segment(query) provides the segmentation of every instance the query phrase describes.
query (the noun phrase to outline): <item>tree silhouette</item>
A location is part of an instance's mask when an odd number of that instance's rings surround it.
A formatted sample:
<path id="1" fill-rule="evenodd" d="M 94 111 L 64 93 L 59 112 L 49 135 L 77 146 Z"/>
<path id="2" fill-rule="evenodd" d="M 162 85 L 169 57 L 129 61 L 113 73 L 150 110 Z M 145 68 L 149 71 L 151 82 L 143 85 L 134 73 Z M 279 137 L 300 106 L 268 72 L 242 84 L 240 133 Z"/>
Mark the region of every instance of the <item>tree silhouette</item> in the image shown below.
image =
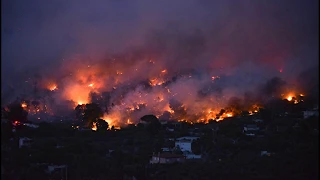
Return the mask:
<path id="1" fill-rule="evenodd" d="M 99 118 L 103 116 L 103 112 L 101 108 L 100 108 L 98 104 L 91 103 L 93 104 L 86 104 L 85 106 L 81 105 L 79 105 L 75 108 L 76 114 L 77 116 L 85 121 L 87 126 L 90 127 L 93 125 L 93 122 L 97 122 Z"/>
<path id="2" fill-rule="evenodd" d="M 146 128 L 149 132 L 151 135 L 155 135 L 158 134 L 159 131 L 161 127 L 161 124 L 156 116 L 152 115 L 146 115 L 142 117 L 141 116 L 141 120 L 145 122 L 147 122 Z"/>
<path id="3" fill-rule="evenodd" d="M 98 119 L 96 124 L 97 126 L 98 131 L 106 131 L 108 128 L 109 126 L 107 121 L 106 123 L 106 121 L 102 119 Z"/>
<path id="4" fill-rule="evenodd" d="M 17 103 L 14 103 L 9 105 L 7 110 L 5 112 L 4 117 L 8 119 L 8 120 L 12 122 L 17 121 L 23 122 L 27 121 L 28 112 L 24 110 L 22 106 L 21 105 Z"/>

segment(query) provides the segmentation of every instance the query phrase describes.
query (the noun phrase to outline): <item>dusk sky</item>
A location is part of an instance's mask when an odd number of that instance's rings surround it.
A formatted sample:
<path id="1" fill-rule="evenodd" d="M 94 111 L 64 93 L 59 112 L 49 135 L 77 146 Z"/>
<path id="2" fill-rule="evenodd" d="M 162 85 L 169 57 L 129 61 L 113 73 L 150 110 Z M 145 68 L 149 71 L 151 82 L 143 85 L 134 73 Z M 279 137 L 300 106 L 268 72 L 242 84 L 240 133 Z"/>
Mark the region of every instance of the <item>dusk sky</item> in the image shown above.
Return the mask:
<path id="1" fill-rule="evenodd" d="M 91 90 L 84 92 L 75 92 L 95 80 L 99 86 L 95 86 L 96 91 L 110 91 L 117 84 L 128 84 L 154 78 L 165 69 L 167 79 L 177 74 L 192 70 L 205 74 L 206 80 L 198 80 L 177 82 L 173 88 L 178 92 L 184 92 L 184 88 L 193 87 L 207 88 L 207 80 L 211 82 L 211 77 L 218 75 L 233 75 L 220 85 L 231 88 L 224 91 L 229 97 L 252 90 L 274 77 L 278 76 L 291 83 L 297 83 L 297 78 L 304 72 L 318 72 L 319 46 L 319 35 L 318 0 L 303 1 L 299 0 L 94 0 L 90 1 L 80 0 L 56 0 L 52 1 L 34 0 L 2 0 L 2 77 L 3 89 L 10 87 L 9 94 L 22 89 L 21 84 L 36 76 L 40 81 L 51 81 L 58 85 L 60 92 L 55 97 L 73 101 L 85 93 L 86 100 Z M 154 60 L 157 64 L 152 67 L 146 64 L 148 58 Z M 186 94 L 181 93 L 181 101 Z M 114 55 L 120 58 L 109 58 Z M 194 93 L 200 90 L 194 88 Z M 84 68 L 92 67 L 89 71 Z"/>
<path id="2" fill-rule="evenodd" d="M 158 0 L 154 1 L 146 0 L 95 0 L 91 1 L 75 0 L 64 1 L 60 0 L 50 1 L 32 0 L 28 1 L 20 0 L 3 0 L 2 5 L 2 72 L 7 76 L 11 76 L 28 69 L 36 69 L 59 64 L 63 58 L 79 53 L 99 57 L 109 53 L 123 51 L 129 47 L 134 47 L 145 43 L 148 34 L 155 29 L 165 29 L 168 25 L 172 28 L 177 25 L 181 31 L 190 32 L 200 28 L 205 38 L 205 51 L 211 62 L 206 59 L 204 64 L 232 66 L 247 61 L 275 64 L 280 67 L 284 66 L 291 68 L 311 65 L 318 61 L 318 0 L 305 1 L 295 0 L 243 0 L 239 1 L 233 0 Z"/>

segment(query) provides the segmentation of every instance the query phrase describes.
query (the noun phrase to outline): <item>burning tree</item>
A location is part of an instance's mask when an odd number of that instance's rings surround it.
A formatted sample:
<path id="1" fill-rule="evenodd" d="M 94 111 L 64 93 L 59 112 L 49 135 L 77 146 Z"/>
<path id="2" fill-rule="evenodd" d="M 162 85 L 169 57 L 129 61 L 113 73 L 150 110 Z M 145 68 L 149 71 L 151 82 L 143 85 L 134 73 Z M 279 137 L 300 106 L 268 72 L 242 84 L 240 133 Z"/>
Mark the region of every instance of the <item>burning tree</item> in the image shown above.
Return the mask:
<path id="1" fill-rule="evenodd" d="M 99 119 L 99 118 L 103 116 L 103 112 L 99 105 L 97 104 L 91 103 L 93 104 L 79 105 L 75 108 L 77 118 L 82 120 L 86 122 L 86 124 L 88 127 L 92 127 L 94 123 L 97 123 Z M 100 124 L 102 124 L 101 122 Z"/>

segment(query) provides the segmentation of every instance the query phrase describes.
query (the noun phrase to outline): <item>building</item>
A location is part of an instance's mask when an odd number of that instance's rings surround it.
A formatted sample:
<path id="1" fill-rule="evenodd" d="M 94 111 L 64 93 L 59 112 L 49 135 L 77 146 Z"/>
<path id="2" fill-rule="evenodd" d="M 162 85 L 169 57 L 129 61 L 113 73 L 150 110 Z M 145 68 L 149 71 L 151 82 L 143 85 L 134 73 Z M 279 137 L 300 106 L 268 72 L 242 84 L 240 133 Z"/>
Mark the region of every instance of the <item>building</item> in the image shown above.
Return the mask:
<path id="1" fill-rule="evenodd" d="M 175 147 L 180 148 L 180 149 L 183 153 L 185 151 L 192 152 L 191 145 L 192 145 L 192 141 L 190 140 L 180 140 L 175 142 Z"/>
<path id="2" fill-rule="evenodd" d="M 184 162 L 186 158 L 184 155 L 173 154 L 169 153 L 158 153 L 157 155 L 153 155 L 150 161 L 150 164 L 168 164 L 178 162 Z"/>
<path id="3" fill-rule="evenodd" d="M 255 136 L 256 134 L 260 129 L 256 124 L 250 124 L 243 127 L 243 133 L 247 136 Z"/>
<path id="4" fill-rule="evenodd" d="M 275 153 L 273 153 L 266 151 L 261 151 L 260 156 L 270 156 L 274 154 Z"/>
<path id="5" fill-rule="evenodd" d="M 263 120 L 261 119 L 254 119 L 253 121 L 256 123 L 263 123 Z"/>
<path id="6" fill-rule="evenodd" d="M 186 136 L 182 137 L 176 139 L 179 141 L 182 140 L 186 140 L 193 141 L 199 139 L 200 139 L 200 137 L 192 136 Z"/>
<path id="7" fill-rule="evenodd" d="M 19 138 L 19 148 L 26 147 L 30 147 L 33 142 L 33 140 L 29 138 L 25 137 L 21 138 Z"/>
<path id="8" fill-rule="evenodd" d="M 171 152 L 173 150 L 171 148 L 167 147 L 163 147 L 161 148 L 162 152 Z"/>
<path id="9" fill-rule="evenodd" d="M 199 139 L 199 137 L 187 136 L 178 138 L 177 139 L 175 142 L 175 147 L 177 148 L 181 148 L 179 149 L 183 152 L 185 151 L 189 152 L 192 152 L 192 147 L 191 149 L 192 143 L 192 142 L 198 139 Z"/>
<path id="10" fill-rule="evenodd" d="M 29 123 L 24 123 L 23 125 L 33 128 L 38 128 L 40 126 L 38 125 L 37 125 Z"/>
<path id="11" fill-rule="evenodd" d="M 201 155 L 197 155 L 193 153 L 185 151 L 184 153 L 183 151 L 183 155 L 187 158 L 185 159 L 200 159 L 203 157 Z"/>
<path id="12" fill-rule="evenodd" d="M 244 132 L 253 131 L 258 131 L 260 128 L 255 124 L 251 124 L 244 126 L 243 130 Z"/>
<path id="13" fill-rule="evenodd" d="M 319 116 L 319 111 L 314 110 L 310 110 L 308 111 L 303 111 L 303 115 L 304 119 L 306 119 L 312 116 Z"/>

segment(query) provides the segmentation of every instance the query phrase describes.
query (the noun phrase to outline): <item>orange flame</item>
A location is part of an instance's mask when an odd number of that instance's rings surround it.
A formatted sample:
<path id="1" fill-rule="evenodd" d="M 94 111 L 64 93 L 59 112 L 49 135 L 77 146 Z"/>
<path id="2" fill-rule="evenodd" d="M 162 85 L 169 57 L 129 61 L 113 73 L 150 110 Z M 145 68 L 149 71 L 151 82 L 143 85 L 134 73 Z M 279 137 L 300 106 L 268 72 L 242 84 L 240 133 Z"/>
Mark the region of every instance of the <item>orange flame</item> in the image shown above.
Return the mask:
<path id="1" fill-rule="evenodd" d="M 96 122 L 93 122 L 92 128 L 90 128 L 94 131 L 97 131 L 97 127 Z"/>
<path id="2" fill-rule="evenodd" d="M 21 106 L 23 108 L 27 108 L 27 104 L 26 103 L 22 103 Z"/>

